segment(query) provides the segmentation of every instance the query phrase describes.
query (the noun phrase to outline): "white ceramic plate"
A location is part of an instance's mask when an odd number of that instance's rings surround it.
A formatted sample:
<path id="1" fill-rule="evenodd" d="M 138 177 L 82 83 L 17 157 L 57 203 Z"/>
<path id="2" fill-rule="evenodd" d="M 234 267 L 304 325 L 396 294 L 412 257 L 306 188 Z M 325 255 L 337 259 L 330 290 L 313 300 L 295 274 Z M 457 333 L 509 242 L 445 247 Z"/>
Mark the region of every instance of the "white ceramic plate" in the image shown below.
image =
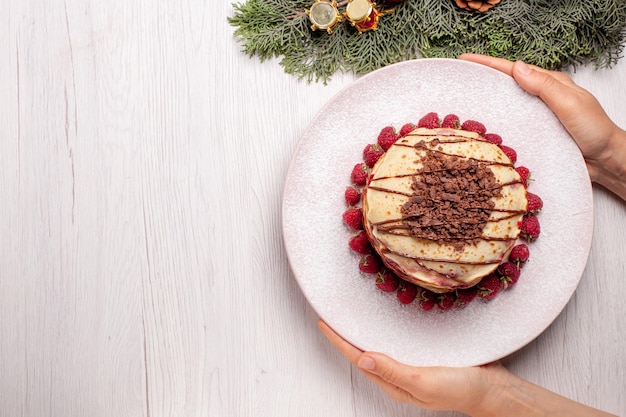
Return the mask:
<path id="1" fill-rule="evenodd" d="M 587 262 L 593 232 L 593 208 L 591 184 L 580 152 L 554 115 L 540 100 L 524 92 L 510 77 L 490 68 L 469 62 L 446 59 L 421 59 L 392 65 L 364 76 L 343 90 L 324 106 L 306 130 L 292 159 L 285 184 L 283 200 L 283 234 L 292 270 L 304 294 L 320 317 L 352 344 L 364 350 L 384 352 L 405 363 L 416 365 L 471 366 L 497 360 L 519 349 L 540 335 L 560 313 L 575 291 Z M 388 125 L 400 128 L 404 123 L 414 122 L 430 111 L 443 115 L 454 112 L 461 120 L 474 119 L 486 124 L 488 132 L 497 133 L 518 152 L 518 164 L 530 168 L 534 180 L 528 190 L 542 196 L 545 206 L 539 216 L 542 230 L 540 238 L 530 245 L 531 259 L 524 267 L 519 283 L 490 301 L 476 300 L 461 310 L 423 312 L 416 303 L 406 306 L 399 303 L 394 294 L 383 293 L 376 288 L 372 277 L 358 272 L 358 256 L 348 248 L 349 231 L 341 219 L 346 208 L 343 196 L 353 166 L 362 159 L 362 151 L 366 144 L 375 142 L 380 129 Z"/>

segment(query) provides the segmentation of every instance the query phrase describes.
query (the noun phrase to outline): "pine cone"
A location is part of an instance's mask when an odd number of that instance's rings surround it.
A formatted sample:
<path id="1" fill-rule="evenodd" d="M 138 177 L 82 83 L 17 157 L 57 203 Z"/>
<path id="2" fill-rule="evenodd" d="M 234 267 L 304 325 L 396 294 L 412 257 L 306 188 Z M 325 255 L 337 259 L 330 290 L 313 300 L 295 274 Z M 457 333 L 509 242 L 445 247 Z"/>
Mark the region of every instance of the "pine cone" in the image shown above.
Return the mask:
<path id="1" fill-rule="evenodd" d="M 485 12 L 489 10 L 500 2 L 502 0 L 479 0 L 473 1 L 459 0 L 455 0 L 457 6 L 465 10 L 472 11 Z"/>

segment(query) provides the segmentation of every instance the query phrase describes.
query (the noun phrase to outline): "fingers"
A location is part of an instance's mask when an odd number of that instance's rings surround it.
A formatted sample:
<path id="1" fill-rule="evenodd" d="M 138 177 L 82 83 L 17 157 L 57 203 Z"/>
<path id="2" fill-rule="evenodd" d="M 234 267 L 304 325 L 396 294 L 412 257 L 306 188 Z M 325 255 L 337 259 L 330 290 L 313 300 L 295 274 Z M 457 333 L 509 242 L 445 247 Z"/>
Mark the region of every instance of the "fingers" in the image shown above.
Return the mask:
<path id="1" fill-rule="evenodd" d="M 325 322 L 320 319 L 318 322 L 318 326 L 322 332 L 333 345 L 351 362 L 356 365 L 357 362 L 362 352 L 362 351 L 358 349 L 345 340 L 329 327 Z"/>
<path id="2" fill-rule="evenodd" d="M 359 360 L 363 352 L 346 341 L 329 327 L 325 322 L 320 319 L 318 322 L 318 326 L 322 332 L 333 345 L 353 364 L 358 367 Z M 410 394 L 387 382 L 378 376 L 363 369 L 360 369 L 367 378 L 382 388 L 385 392 L 388 395 L 396 401 L 407 402 L 411 401 L 412 398 Z"/>
<path id="3" fill-rule="evenodd" d="M 420 369 L 402 364 L 383 354 L 377 353 L 368 353 L 360 356 L 357 366 L 361 369 L 367 372 L 375 375 L 379 377 L 384 381 L 390 384 L 406 390 L 414 389 L 416 384 L 420 378 L 420 374 L 416 371 Z"/>
<path id="4" fill-rule="evenodd" d="M 461 54 L 459 59 L 484 65 L 500 71 L 510 76 L 513 76 L 513 71 L 520 61 L 514 62 L 501 58 L 499 58 L 477 54 Z M 571 79 L 567 74 L 557 71 L 550 71 L 534 65 L 524 64 L 528 67 L 535 71 L 549 74 L 558 80 L 568 85 L 575 85 Z"/>
<path id="5" fill-rule="evenodd" d="M 572 108 L 578 105 L 577 101 L 571 100 L 576 98 L 577 94 L 577 89 L 568 84 L 569 77 L 555 76 L 555 73 L 542 70 L 538 70 L 520 61 L 514 63 L 512 75 L 517 82 L 525 91 L 542 99 L 552 110 L 560 118 L 568 116 L 572 112 Z"/>
<path id="6" fill-rule="evenodd" d="M 500 58 L 474 54 L 463 54 L 459 58 L 464 60 L 473 62 L 491 67 L 513 77 L 523 90 L 538 97 L 544 101 L 561 120 L 566 119 L 570 117 L 575 107 L 579 106 L 578 95 L 580 94 L 580 90 L 566 74 L 559 72 L 546 70 L 536 66 L 529 65 L 521 61 L 513 62 Z"/>
<path id="7" fill-rule="evenodd" d="M 514 63 L 508 60 L 484 55 L 474 54 L 463 54 L 459 56 L 459 59 L 476 63 L 484 65 L 493 68 L 502 72 L 508 75 L 512 76 L 513 66 Z"/>

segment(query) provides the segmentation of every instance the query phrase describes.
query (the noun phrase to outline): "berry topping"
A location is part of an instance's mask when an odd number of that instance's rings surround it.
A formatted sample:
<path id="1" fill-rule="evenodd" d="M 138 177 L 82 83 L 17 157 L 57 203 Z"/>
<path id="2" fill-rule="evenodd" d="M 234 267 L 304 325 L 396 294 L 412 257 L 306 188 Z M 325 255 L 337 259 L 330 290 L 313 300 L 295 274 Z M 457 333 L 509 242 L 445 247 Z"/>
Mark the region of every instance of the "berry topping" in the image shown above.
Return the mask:
<path id="1" fill-rule="evenodd" d="M 372 248 L 366 233 L 362 230 L 360 230 L 350 237 L 349 243 L 349 247 L 354 251 L 360 254 L 366 254 L 370 253 Z"/>
<path id="2" fill-rule="evenodd" d="M 540 234 L 540 224 L 536 216 L 532 214 L 524 216 L 522 220 L 521 229 L 521 234 L 528 242 L 532 242 L 538 238 Z"/>
<path id="3" fill-rule="evenodd" d="M 417 127 L 424 128 L 432 129 L 440 127 L 439 117 L 438 117 L 437 113 L 433 112 L 430 112 L 421 118 L 418 122 Z"/>
<path id="4" fill-rule="evenodd" d="M 502 288 L 502 284 L 499 277 L 497 273 L 491 273 L 481 280 L 481 281 L 477 286 L 478 296 L 486 300 L 490 300 L 498 294 Z"/>
<path id="5" fill-rule="evenodd" d="M 517 155 L 516 151 L 512 148 L 504 145 L 500 145 L 501 150 L 505 153 L 508 158 L 510 159 L 511 163 L 515 163 L 517 160 Z"/>
<path id="6" fill-rule="evenodd" d="M 511 262 L 505 262 L 500 265 L 497 270 L 500 275 L 501 282 L 504 288 L 508 288 L 510 286 L 515 284 L 518 280 L 520 275 L 520 271 L 519 267 L 515 264 Z"/>
<path id="7" fill-rule="evenodd" d="M 363 159 L 366 165 L 371 168 L 385 152 L 381 146 L 377 144 L 369 144 L 364 148 L 363 153 Z"/>
<path id="8" fill-rule="evenodd" d="M 543 202 L 541 198 L 537 195 L 533 193 L 527 192 L 528 207 L 527 211 L 529 212 L 527 213 L 535 214 L 539 212 L 543 207 Z"/>
<path id="9" fill-rule="evenodd" d="M 519 166 L 514 169 L 517 171 L 521 178 L 522 182 L 525 187 L 527 187 L 530 179 L 530 171 L 527 167 L 523 166 Z"/>
<path id="10" fill-rule="evenodd" d="M 393 292 L 397 290 L 399 286 L 399 280 L 394 273 L 387 269 L 383 269 L 382 271 L 378 272 L 376 280 L 376 286 L 381 290 L 385 292 Z"/>
<path id="11" fill-rule="evenodd" d="M 459 117 L 453 114 L 449 114 L 444 117 L 444 118 L 440 126 L 444 128 L 459 129 L 461 125 Z"/>
<path id="12" fill-rule="evenodd" d="M 348 186 L 350 187 L 347 187 L 344 194 L 346 203 L 349 206 L 354 206 L 359 203 L 359 202 L 361 198 L 361 193 L 359 189 L 353 186 Z"/>
<path id="13" fill-rule="evenodd" d="M 387 126 L 381 130 L 378 137 L 377 142 L 383 150 L 387 150 L 395 143 L 398 138 L 398 135 L 395 130 L 392 126 Z"/>
<path id="14" fill-rule="evenodd" d="M 403 304 L 409 304 L 414 301 L 417 295 L 418 291 L 418 287 L 414 284 L 407 282 L 403 281 L 399 283 L 397 294 L 398 301 Z"/>
<path id="15" fill-rule="evenodd" d="M 471 120 L 467 120 L 460 126 L 463 130 L 475 132 L 481 134 L 479 135 L 483 135 L 486 133 L 486 129 L 485 125 L 477 121 Z"/>
<path id="16" fill-rule="evenodd" d="M 501 136 L 497 134 L 491 133 L 486 133 L 485 135 L 484 133 L 484 138 L 488 141 L 496 145 L 501 145 L 503 141 Z"/>
<path id="17" fill-rule="evenodd" d="M 382 265 L 380 259 L 375 255 L 371 254 L 367 254 L 360 258 L 359 264 L 359 268 L 361 272 L 371 274 L 376 274 L 381 271 Z"/>
<path id="18" fill-rule="evenodd" d="M 434 293 L 428 290 L 420 288 L 417 298 L 418 303 L 421 309 L 426 311 L 430 311 L 437 303 L 436 297 Z"/>
<path id="19" fill-rule="evenodd" d="M 342 217 L 345 224 L 351 228 L 355 230 L 359 230 L 363 228 L 363 221 L 361 209 L 357 208 L 350 208 L 344 212 Z"/>
<path id="20" fill-rule="evenodd" d="M 405 136 L 415 129 L 415 125 L 411 123 L 406 123 L 408 124 L 403 125 L 400 130 L 400 136 Z"/>
<path id="21" fill-rule="evenodd" d="M 446 293 L 439 295 L 437 298 L 437 306 L 440 310 L 444 310 L 445 311 L 450 309 L 454 306 L 456 298 L 454 294 L 455 293 Z"/>
<path id="22" fill-rule="evenodd" d="M 475 299 L 478 294 L 478 290 L 476 286 L 465 289 L 458 289 L 456 292 L 456 304 L 458 307 L 462 307 L 468 304 Z"/>
<path id="23" fill-rule="evenodd" d="M 519 268 L 528 261 L 530 253 L 527 244 L 522 243 L 513 247 L 510 253 L 509 257 L 509 261 L 515 263 Z"/>
<path id="24" fill-rule="evenodd" d="M 368 166 L 364 163 L 357 163 L 354 167 L 351 173 L 351 179 L 354 185 L 361 186 L 365 185 L 370 171 Z"/>

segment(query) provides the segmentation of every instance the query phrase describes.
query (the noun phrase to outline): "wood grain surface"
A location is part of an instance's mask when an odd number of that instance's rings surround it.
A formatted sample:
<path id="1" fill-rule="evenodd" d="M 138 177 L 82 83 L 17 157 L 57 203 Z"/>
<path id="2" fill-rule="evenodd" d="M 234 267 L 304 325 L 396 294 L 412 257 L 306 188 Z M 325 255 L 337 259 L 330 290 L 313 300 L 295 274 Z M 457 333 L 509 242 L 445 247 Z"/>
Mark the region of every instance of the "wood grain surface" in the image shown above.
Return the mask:
<path id="1" fill-rule="evenodd" d="M 316 316 L 291 275 L 281 233 L 281 194 L 289 161 L 304 129 L 325 102 L 356 78 L 350 74 L 338 75 L 327 85 L 305 83 L 284 73 L 277 59 L 262 63 L 242 53 L 225 18 L 233 13 L 230 2 L 198 1 L 1 0 L 0 25 L 0 417 L 221 416 L 452 416 L 457 414 L 428 412 L 392 402 L 339 355 L 316 328 Z M 533 342 L 503 361 L 515 373 L 564 395 L 616 414 L 626 414 L 626 302 L 626 204 L 600 188 L 595 188 L 595 236 L 589 262 L 577 292 L 555 323 Z M 571 75 L 581 85 L 595 94 L 613 119 L 626 128 L 626 61 L 607 71 L 581 67 Z"/>

